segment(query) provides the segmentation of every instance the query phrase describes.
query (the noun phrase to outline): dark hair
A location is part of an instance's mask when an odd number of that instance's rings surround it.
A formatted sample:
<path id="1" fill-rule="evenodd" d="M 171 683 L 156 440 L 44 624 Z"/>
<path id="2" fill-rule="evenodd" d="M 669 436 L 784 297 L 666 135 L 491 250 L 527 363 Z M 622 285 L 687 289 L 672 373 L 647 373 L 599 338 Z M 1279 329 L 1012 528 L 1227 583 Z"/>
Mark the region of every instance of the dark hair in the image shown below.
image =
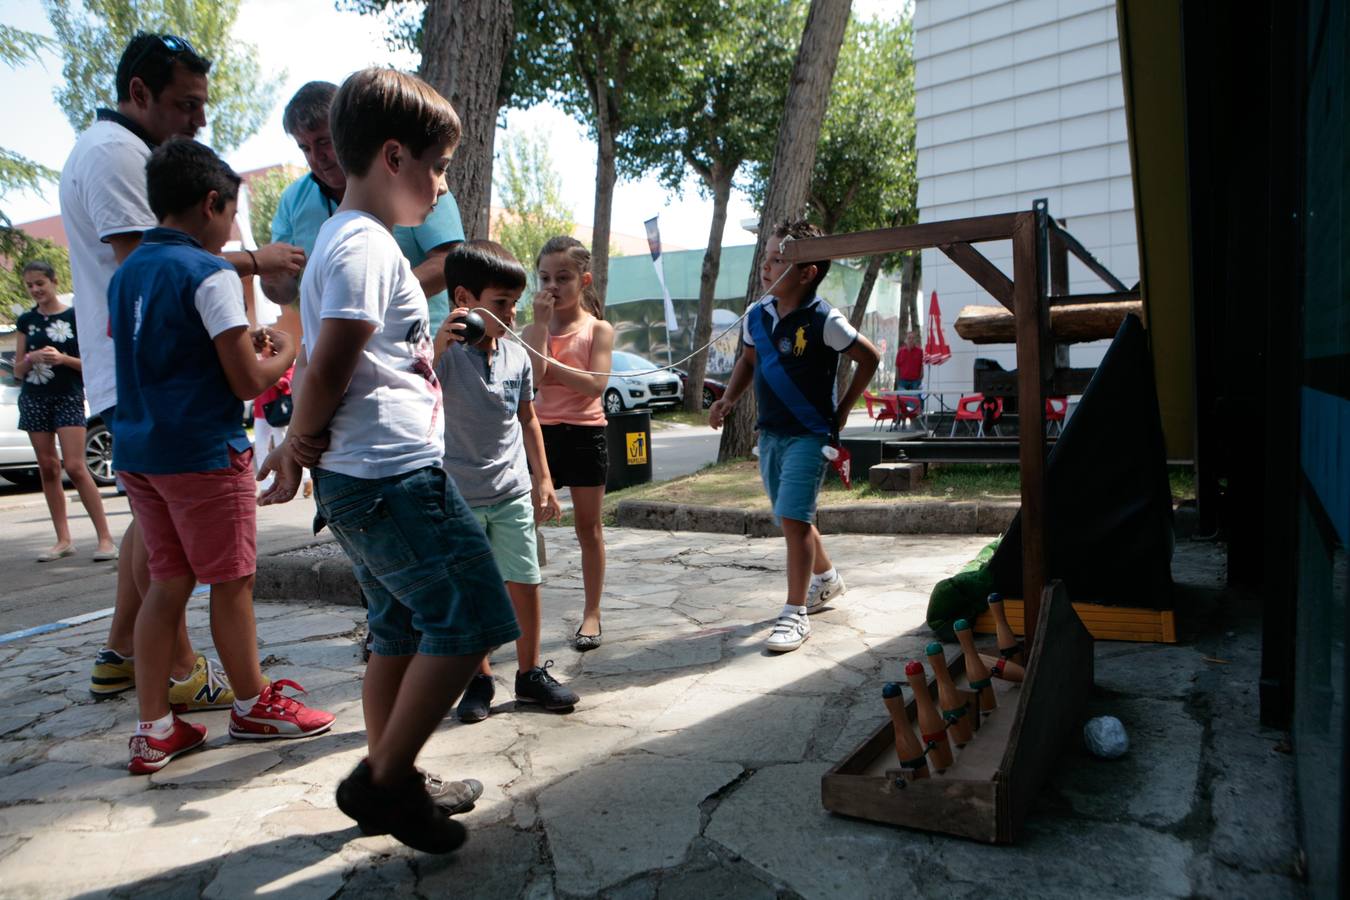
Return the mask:
<path id="1" fill-rule="evenodd" d="M 487 240 L 476 240 L 459 244 L 447 254 L 444 263 L 446 288 L 452 295 L 457 287 L 463 287 L 477 299 L 486 288 L 493 287 L 508 290 L 523 290 L 527 283 L 527 274 L 523 265 L 501 244 Z"/>
<path id="2" fill-rule="evenodd" d="M 824 233 L 819 227 L 803 219 L 796 220 L 785 220 L 776 225 L 772 233 L 773 237 L 781 239 L 790 238 L 794 240 L 821 237 Z M 803 267 L 812 265 L 817 267 L 817 274 L 813 281 L 808 285 L 808 290 L 812 295 L 826 276 L 830 268 L 830 261 L 828 259 L 817 261 L 801 261 L 795 265 Z"/>
<path id="3" fill-rule="evenodd" d="M 49 280 L 55 282 L 56 280 L 56 272 L 53 266 L 49 262 L 42 260 L 34 260 L 27 263 L 22 269 L 21 276 L 25 276 L 31 272 L 38 272 Z"/>
<path id="4" fill-rule="evenodd" d="M 311 81 L 302 86 L 293 96 L 286 106 L 283 115 L 283 128 L 288 135 L 294 136 L 298 130 L 310 131 L 320 126 L 328 124 L 330 107 L 338 89 L 336 85 L 325 81 Z"/>
<path id="5" fill-rule="evenodd" d="M 338 161 L 346 175 L 359 177 L 366 174 L 376 154 L 385 142 L 392 139 L 406 146 L 418 158 L 429 148 L 458 144 L 461 134 L 460 121 L 451 104 L 421 79 L 389 68 L 370 67 L 350 75 L 337 91 L 330 108 L 330 128 Z"/>
<path id="6" fill-rule="evenodd" d="M 181 64 L 192 74 L 207 75 L 213 63 L 198 54 L 185 39 L 173 35 L 138 32 L 127 45 L 120 59 L 115 76 L 116 98 L 119 103 L 130 100 L 130 82 L 137 76 L 147 85 L 153 97 L 157 98 L 164 88 L 173 81 L 175 63 Z"/>
<path id="7" fill-rule="evenodd" d="M 222 211 L 228 202 L 237 198 L 241 178 L 207 146 L 189 138 L 174 138 L 162 144 L 153 151 L 146 165 L 148 202 L 152 211 L 159 220 L 196 206 L 212 191 L 219 193 L 215 211 Z"/>
<path id="8" fill-rule="evenodd" d="M 570 236 L 562 235 L 549 239 L 541 249 L 536 259 L 536 270 L 545 256 L 559 253 L 565 254 L 570 261 L 576 264 L 579 272 L 583 274 L 591 272 L 591 252 L 578 240 Z M 582 307 L 596 318 L 603 319 L 603 313 L 599 295 L 592 283 L 582 288 Z"/>

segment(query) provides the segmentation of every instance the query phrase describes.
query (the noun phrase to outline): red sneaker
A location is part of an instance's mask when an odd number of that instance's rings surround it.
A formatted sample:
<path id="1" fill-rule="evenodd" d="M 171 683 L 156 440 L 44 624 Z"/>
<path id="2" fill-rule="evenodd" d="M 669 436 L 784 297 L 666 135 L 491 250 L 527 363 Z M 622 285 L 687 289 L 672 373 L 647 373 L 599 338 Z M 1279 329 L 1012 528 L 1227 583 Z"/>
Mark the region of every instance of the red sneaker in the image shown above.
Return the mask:
<path id="1" fill-rule="evenodd" d="M 336 717 L 329 713 L 308 708 L 300 702 L 281 693 L 282 687 L 289 687 L 304 692 L 300 685 L 287 678 L 267 684 L 250 712 L 244 716 L 232 709 L 229 730 L 230 736 L 237 739 L 260 740 L 306 737 L 326 732 L 332 725 Z"/>
<path id="2" fill-rule="evenodd" d="M 173 727 L 168 737 L 160 739 L 143 734 L 132 735 L 129 742 L 130 753 L 129 772 L 140 775 L 150 774 L 159 770 L 175 757 L 199 747 L 205 742 L 207 731 L 206 726 L 185 721 L 174 715 Z"/>

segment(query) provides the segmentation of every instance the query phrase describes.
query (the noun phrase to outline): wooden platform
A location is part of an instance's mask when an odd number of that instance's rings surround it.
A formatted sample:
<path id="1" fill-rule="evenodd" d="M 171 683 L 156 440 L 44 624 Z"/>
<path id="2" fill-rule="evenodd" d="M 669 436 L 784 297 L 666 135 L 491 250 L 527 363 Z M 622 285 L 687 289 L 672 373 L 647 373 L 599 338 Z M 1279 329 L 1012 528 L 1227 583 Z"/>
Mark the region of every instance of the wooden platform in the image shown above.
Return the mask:
<path id="1" fill-rule="evenodd" d="M 1076 617 L 1061 584 L 1053 583 L 1045 589 L 1038 626 L 1043 639 L 1036 642 L 1023 684 L 994 680 L 999 707 L 982 720 L 971 742 L 956 752 L 955 762 L 945 773 L 909 783 L 901 778 L 892 725 L 889 721 L 856 750 L 822 777 L 822 804 L 832 812 L 874 821 L 957 835 L 989 843 L 1011 843 L 1066 740 L 1076 730 L 1093 682 L 1093 640 Z M 975 720 L 981 719 L 975 694 L 969 692 L 962 656 L 958 653 L 948 666 Z M 912 698 L 906 708 L 911 723 L 917 716 Z M 930 693 L 936 696 L 936 684 L 930 684 Z"/>
<path id="2" fill-rule="evenodd" d="M 1177 636 L 1174 611 L 1131 607 L 1110 606 L 1075 602 L 1071 605 L 1094 639 L 1103 640 L 1166 643 L 1177 643 Z M 1024 634 L 1024 605 L 1020 599 L 1004 598 L 1003 607 L 1010 626 L 1019 636 Z M 974 629 L 978 634 L 996 634 L 994 618 L 986 611 L 975 620 Z"/>

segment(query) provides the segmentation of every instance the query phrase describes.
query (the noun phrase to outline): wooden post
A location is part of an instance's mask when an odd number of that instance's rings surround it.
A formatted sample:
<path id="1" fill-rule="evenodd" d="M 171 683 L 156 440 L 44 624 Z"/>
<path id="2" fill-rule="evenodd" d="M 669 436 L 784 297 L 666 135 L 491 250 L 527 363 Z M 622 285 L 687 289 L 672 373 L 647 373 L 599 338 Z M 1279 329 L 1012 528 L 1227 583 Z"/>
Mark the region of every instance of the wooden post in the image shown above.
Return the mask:
<path id="1" fill-rule="evenodd" d="M 1059 238 L 1060 232 L 1058 228 L 1049 228 L 1049 264 L 1050 296 L 1060 296 L 1069 294 L 1068 246 Z M 1067 368 L 1071 365 L 1069 349 L 1067 343 L 1055 342 L 1053 369 Z M 1062 227 L 1063 223 L 1056 223 Z"/>
<path id="2" fill-rule="evenodd" d="M 1023 591 L 1027 653 L 1034 647 L 1041 595 L 1046 579 L 1044 386 L 1049 336 L 1046 266 L 1046 203 L 1037 200 L 1033 212 L 1018 214 L 1013 233 L 1014 298 L 1019 399 L 1019 457 L 1022 507 L 1021 514 L 1023 557 Z"/>

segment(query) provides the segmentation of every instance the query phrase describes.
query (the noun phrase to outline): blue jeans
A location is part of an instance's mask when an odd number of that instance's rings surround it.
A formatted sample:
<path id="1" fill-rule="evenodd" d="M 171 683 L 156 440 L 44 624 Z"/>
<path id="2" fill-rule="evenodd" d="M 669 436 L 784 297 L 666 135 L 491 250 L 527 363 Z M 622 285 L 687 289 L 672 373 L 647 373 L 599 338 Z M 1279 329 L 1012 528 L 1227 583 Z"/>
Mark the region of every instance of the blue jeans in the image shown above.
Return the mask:
<path id="1" fill-rule="evenodd" d="M 784 518 L 810 523 L 814 522 L 818 495 L 825 473 L 827 461 L 820 451 L 827 441 L 825 437 L 817 435 L 783 435 L 761 429 L 759 441 L 759 463 L 762 480 L 772 504 L 775 521 L 779 525 Z"/>
<path id="2" fill-rule="evenodd" d="M 479 653 L 515 640 L 521 633 L 485 534 L 455 486 L 442 469 L 429 467 L 381 479 L 361 479 L 317 468 L 313 472 L 317 508 L 350 559 L 368 605 L 368 622 L 373 637 L 372 652 L 384 656 L 406 656 L 415 653 L 440 656 L 461 656 Z"/>

